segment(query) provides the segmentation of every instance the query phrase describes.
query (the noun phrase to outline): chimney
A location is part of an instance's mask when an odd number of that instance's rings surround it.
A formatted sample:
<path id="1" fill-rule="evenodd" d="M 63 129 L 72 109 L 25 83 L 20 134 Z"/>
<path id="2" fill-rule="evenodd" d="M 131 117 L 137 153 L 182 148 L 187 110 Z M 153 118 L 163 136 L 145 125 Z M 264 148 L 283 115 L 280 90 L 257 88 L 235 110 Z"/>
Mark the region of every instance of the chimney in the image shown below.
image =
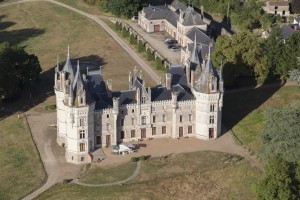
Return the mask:
<path id="1" fill-rule="evenodd" d="M 112 81 L 113 80 L 109 79 L 107 81 L 107 94 L 110 99 L 112 96 Z"/>
<path id="2" fill-rule="evenodd" d="M 166 73 L 166 86 L 168 90 L 171 89 L 172 77 L 173 76 L 169 73 Z"/>
<path id="3" fill-rule="evenodd" d="M 194 85 L 194 70 L 191 70 L 191 86 L 193 89 Z"/>
<path id="4" fill-rule="evenodd" d="M 191 79 L 190 74 L 191 72 L 189 64 L 188 66 L 187 64 L 186 69 L 187 83 L 190 84 L 190 77 Z"/>

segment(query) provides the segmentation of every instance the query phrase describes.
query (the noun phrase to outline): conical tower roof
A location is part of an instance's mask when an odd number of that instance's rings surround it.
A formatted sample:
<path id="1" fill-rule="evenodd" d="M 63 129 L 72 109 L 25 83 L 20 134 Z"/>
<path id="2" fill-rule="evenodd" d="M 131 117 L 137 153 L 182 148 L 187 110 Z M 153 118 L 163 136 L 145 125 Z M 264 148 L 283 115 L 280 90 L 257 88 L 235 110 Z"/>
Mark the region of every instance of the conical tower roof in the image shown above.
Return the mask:
<path id="1" fill-rule="evenodd" d="M 74 77 L 74 73 L 70 58 L 70 50 L 68 45 L 68 50 L 67 59 L 65 64 L 63 68 L 63 71 L 69 73 L 69 75 L 71 78 L 72 80 Z"/>
<path id="2" fill-rule="evenodd" d="M 75 75 L 73 84 L 72 88 L 73 86 L 73 90 L 80 88 L 80 87 L 83 88 L 83 81 L 80 71 L 80 66 L 79 61 L 78 59 L 77 68 L 76 75 Z"/>

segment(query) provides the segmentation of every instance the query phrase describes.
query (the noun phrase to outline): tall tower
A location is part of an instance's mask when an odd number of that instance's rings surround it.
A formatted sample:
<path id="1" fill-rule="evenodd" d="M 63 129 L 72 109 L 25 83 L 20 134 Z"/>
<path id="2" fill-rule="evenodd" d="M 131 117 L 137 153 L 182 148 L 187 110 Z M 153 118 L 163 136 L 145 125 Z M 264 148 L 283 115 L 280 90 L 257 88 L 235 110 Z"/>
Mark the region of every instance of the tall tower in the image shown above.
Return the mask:
<path id="1" fill-rule="evenodd" d="M 196 98 L 196 117 L 195 121 L 196 127 L 196 137 L 203 139 L 215 139 L 221 135 L 221 120 L 223 100 L 223 86 L 221 89 L 222 83 L 223 83 L 212 64 L 211 59 L 210 46 L 206 61 L 203 58 L 203 62 L 193 66 L 195 66 L 193 76 L 194 83 L 191 83 L 191 88 L 193 93 Z M 199 55 L 196 52 L 192 52 L 192 56 L 195 55 Z M 199 57 L 194 60 L 198 61 Z"/>
<path id="2" fill-rule="evenodd" d="M 66 62 L 62 70 L 60 72 L 58 66 L 56 67 L 55 78 L 55 89 L 57 109 L 57 143 L 65 147 L 66 151 L 65 156 L 67 161 L 76 164 L 82 164 L 90 162 L 89 152 L 93 150 L 94 146 L 94 116 L 95 104 L 88 92 L 87 87 L 87 81 L 86 76 L 83 77 L 80 71 L 80 65 L 78 60 L 76 73 L 74 76 L 74 70 L 70 58 L 70 52 L 68 47 L 68 53 Z"/>

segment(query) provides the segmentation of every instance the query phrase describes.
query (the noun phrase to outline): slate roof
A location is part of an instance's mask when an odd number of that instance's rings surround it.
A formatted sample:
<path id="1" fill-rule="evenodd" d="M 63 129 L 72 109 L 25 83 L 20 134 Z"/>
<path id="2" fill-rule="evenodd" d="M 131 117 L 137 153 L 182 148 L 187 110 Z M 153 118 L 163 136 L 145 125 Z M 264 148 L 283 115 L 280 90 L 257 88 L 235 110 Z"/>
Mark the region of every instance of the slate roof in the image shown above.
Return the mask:
<path id="1" fill-rule="evenodd" d="M 182 24 L 185 26 L 204 25 L 206 24 L 202 19 L 201 15 L 195 11 L 192 7 L 189 6 L 184 12 L 183 10 L 183 20 Z"/>
<path id="2" fill-rule="evenodd" d="M 152 20 L 165 19 L 168 14 L 170 11 L 171 10 L 167 7 L 163 5 L 159 6 L 153 6 L 149 5 L 148 7 L 144 7 L 143 10 L 144 14 L 145 12 L 145 17 L 150 20 Z"/>
<path id="3" fill-rule="evenodd" d="M 186 35 L 190 40 L 194 41 L 195 35 L 196 35 L 197 44 L 198 43 L 200 43 L 208 45 L 211 43 L 213 43 L 213 40 L 206 35 L 202 30 L 196 27 L 193 27 Z"/>
<path id="4" fill-rule="evenodd" d="M 187 9 L 187 6 L 176 0 L 174 0 L 170 6 L 174 8 L 176 10 L 183 10 Z"/>
<path id="5" fill-rule="evenodd" d="M 281 28 L 283 38 L 286 39 L 287 39 L 294 33 L 294 29 L 287 25 L 283 25 Z"/>
<path id="6" fill-rule="evenodd" d="M 174 12 L 170 11 L 166 17 L 166 20 L 170 23 L 175 27 L 177 27 L 177 22 L 179 19 L 179 14 Z"/>
<path id="7" fill-rule="evenodd" d="M 187 81 L 185 72 L 182 65 L 172 65 L 170 68 L 170 72 L 172 75 L 171 89 L 168 90 L 166 87 L 160 85 L 160 86 L 155 87 L 151 88 L 151 101 L 158 101 L 171 100 L 172 98 L 172 92 L 176 91 L 178 94 L 177 100 L 179 101 L 194 100 L 195 98 L 190 89 L 187 85 Z"/>

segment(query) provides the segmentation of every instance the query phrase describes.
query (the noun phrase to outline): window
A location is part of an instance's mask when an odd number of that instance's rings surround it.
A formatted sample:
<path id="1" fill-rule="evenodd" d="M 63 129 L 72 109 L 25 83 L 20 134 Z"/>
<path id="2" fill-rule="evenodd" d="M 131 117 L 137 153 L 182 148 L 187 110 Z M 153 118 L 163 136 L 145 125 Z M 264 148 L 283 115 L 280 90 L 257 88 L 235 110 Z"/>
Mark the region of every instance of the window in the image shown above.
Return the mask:
<path id="1" fill-rule="evenodd" d="M 163 114 L 162 119 L 163 122 L 165 122 L 165 114 Z"/>
<path id="2" fill-rule="evenodd" d="M 130 120 L 132 121 L 132 125 L 136 124 L 135 123 L 135 119 L 133 118 Z"/>
<path id="3" fill-rule="evenodd" d="M 124 112 L 125 111 L 121 110 L 121 114 L 124 114 Z"/>
<path id="4" fill-rule="evenodd" d="M 85 144 L 84 143 L 80 143 L 80 152 L 86 151 L 85 150 Z"/>
<path id="5" fill-rule="evenodd" d="M 155 112 L 155 107 L 152 107 L 152 112 Z"/>
<path id="6" fill-rule="evenodd" d="M 135 136 L 135 130 L 131 130 L 131 138 L 134 138 Z"/>
<path id="7" fill-rule="evenodd" d="M 188 134 L 191 134 L 192 132 L 192 126 L 188 126 Z"/>
<path id="8" fill-rule="evenodd" d="M 96 136 L 96 143 L 97 145 L 101 144 L 101 136 Z"/>
<path id="9" fill-rule="evenodd" d="M 152 135 L 156 135 L 156 127 L 152 127 Z"/>
<path id="10" fill-rule="evenodd" d="M 189 121 L 192 121 L 192 114 L 189 114 Z"/>
<path id="11" fill-rule="evenodd" d="M 134 109 L 132 109 L 132 113 L 134 113 Z"/>
<path id="12" fill-rule="evenodd" d="M 152 122 L 153 120 L 153 123 L 156 123 L 156 116 L 154 114 L 153 118 Z"/>
<path id="13" fill-rule="evenodd" d="M 142 97 L 142 103 L 146 103 L 146 97 Z"/>
<path id="14" fill-rule="evenodd" d="M 84 118 L 80 118 L 79 120 L 79 124 L 80 126 L 84 126 Z"/>
<path id="15" fill-rule="evenodd" d="M 124 126 L 124 119 L 121 119 L 121 126 Z"/>
<path id="16" fill-rule="evenodd" d="M 180 121 L 181 123 L 183 119 L 183 115 L 180 115 Z"/>
<path id="17" fill-rule="evenodd" d="M 83 98 L 80 98 L 80 104 L 83 104 Z"/>
<path id="18" fill-rule="evenodd" d="M 209 122 L 210 124 L 214 124 L 214 116 L 210 116 Z"/>
<path id="19" fill-rule="evenodd" d="M 110 123 L 107 123 L 107 131 L 110 131 Z"/>
<path id="20" fill-rule="evenodd" d="M 84 157 L 81 157 L 81 161 L 84 161 Z"/>
<path id="21" fill-rule="evenodd" d="M 79 136 L 81 140 L 82 139 L 85 138 L 85 130 L 80 130 Z"/>
<path id="22" fill-rule="evenodd" d="M 162 134 L 166 134 L 166 126 L 162 126 Z"/>
<path id="23" fill-rule="evenodd" d="M 124 139 L 125 138 L 125 134 L 124 131 L 120 131 L 120 135 L 121 139 Z"/>
<path id="24" fill-rule="evenodd" d="M 142 116 L 141 121 L 142 121 L 142 125 L 145 125 L 146 123 L 146 116 Z"/>
<path id="25" fill-rule="evenodd" d="M 107 118 L 109 118 L 109 114 L 107 114 Z"/>
<path id="26" fill-rule="evenodd" d="M 212 104 L 210 106 L 210 112 L 214 112 L 215 110 L 215 108 L 214 110 L 215 106 L 216 105 Z"/>

